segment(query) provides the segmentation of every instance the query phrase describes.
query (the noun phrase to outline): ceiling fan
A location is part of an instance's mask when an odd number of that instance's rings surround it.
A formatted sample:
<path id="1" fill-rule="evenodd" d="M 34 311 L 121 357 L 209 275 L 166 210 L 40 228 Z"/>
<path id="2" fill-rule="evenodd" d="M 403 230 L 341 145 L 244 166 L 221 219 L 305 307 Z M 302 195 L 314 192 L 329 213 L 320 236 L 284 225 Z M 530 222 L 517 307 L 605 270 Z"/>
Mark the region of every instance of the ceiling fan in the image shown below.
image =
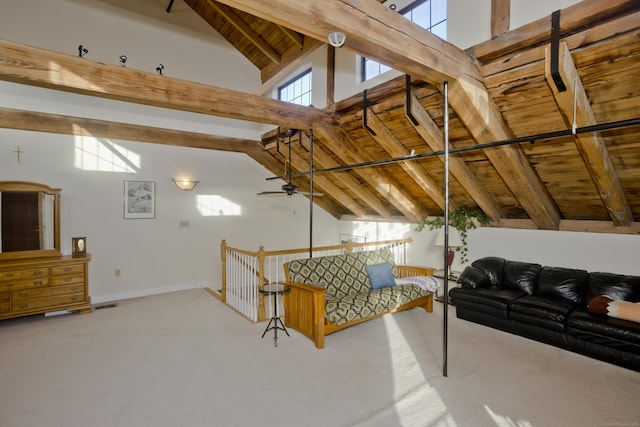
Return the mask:
<path id="1" fill-rule="evenodd" d="M 295 133 L 300 131 L 296 129 L 289 129 L 284 133 L 288 138 L 288 156 L 285 160 L 285 174 L 287 177 L 287 182 L 281 186 L 281 191 L 264 191 L 256 194 L 260 196 L 291 196 L 298 195 L 311 196 L 311 192 L 304 192 L 298 191 L 298 186 L 292 183 L 291 151 L 291 138 Z M 278 128 L 277 142 L 278 146 L 277 151 L 280 152 L 279 149 L 280 133 Z M 313 192 L 313 196 L 323 196 L 323 193 Z"/>

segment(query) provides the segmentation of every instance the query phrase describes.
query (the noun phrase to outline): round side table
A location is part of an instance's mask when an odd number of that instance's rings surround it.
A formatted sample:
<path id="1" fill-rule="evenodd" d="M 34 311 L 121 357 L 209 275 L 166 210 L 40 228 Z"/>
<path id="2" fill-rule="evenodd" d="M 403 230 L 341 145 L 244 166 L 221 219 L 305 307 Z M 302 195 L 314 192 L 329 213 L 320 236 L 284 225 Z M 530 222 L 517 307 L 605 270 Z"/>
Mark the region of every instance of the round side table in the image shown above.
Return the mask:
<path id="1" fill-rule="evenodd" d="M 274 330 L 274 346 L 277 347 L 277 331 L 282 330 L 289 336 L 285 326 L 279 316 L 278 307 L 277 305 L 278 295 L 282 295 L 288 293 L 291 287 L 283 283 L 271 283 L 263 285 L 259 288 L 259 292 L 266 295 L 273 295 L 273 314 L 261 338 L 264 338 L 265 334 L 270 330 Z"/>

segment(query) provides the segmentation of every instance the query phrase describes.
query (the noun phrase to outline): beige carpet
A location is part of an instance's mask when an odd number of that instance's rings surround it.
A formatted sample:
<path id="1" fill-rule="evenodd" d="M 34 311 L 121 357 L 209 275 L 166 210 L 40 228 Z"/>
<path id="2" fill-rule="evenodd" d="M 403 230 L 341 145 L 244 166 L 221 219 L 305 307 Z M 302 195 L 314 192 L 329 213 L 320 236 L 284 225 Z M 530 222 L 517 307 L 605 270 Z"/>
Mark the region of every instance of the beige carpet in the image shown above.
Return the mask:
<path id="1" fill-rule="evenodd" d="M 640 374 L 529 340 L 456 319 L 451 306 L 448 378 L 441 375 L 442 346 L 441 323 L 443 304 L 436 303 L 433 315 L 416 309 L 368 322 L 329 336 L 324 350 L 316 350 L 311 341 L 294 331 L 280 338 L 276 349 L 270 334 L 260 339 L 266 323 L 252 324 L 201 289 L 119 302 L 119 306 L 85 314 L 0 321 L 0 427 L 39 426 L 156 426 L 461 426 L 640 426 Z"/>

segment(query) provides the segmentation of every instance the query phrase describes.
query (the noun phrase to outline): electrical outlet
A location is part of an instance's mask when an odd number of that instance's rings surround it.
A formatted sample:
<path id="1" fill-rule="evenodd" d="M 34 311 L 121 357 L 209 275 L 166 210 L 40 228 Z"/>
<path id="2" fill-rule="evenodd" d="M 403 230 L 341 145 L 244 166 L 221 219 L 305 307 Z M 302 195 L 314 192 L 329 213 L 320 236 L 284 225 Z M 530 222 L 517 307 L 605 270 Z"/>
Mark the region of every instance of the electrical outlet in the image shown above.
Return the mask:
<path id="1" fill-rule="evenodd" d="M 121 275 L 121 269 L 118 268 L 114 270 L 114 273 L 115 277 L 120 277 Z"/>
<path id="2" fill-rule="evenodd" d="M 179 224 L 179 225 L 181 228 L 185 228 L 190 226 L 190 224 L 189 220 L 181 220 Z"/>

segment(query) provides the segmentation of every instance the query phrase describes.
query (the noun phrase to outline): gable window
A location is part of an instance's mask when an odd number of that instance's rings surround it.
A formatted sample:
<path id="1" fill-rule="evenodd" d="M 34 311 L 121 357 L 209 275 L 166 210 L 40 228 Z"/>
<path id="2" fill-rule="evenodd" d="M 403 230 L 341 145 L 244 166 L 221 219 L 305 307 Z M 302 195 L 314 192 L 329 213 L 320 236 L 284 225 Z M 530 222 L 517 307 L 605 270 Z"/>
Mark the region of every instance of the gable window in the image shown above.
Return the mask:
<path id="1" fill-rule="evenodd" d="M 310 106 L 312 102 L 312 78 L 311 67 L 282 85 L 278 89 L 278 99 L 284 101 L 306 106 Z"/>
<path id="2" fill-rule="evenodd" d="M 431 32 L 443 39 L 446 40 L 447 30 L 447 0 L 418 0 L 399 12 L 401 14 L 411 21 Z M 361 81 L 364 82 L 385 72 L 391 70 L 391 68 L 375 61 L 361 56 Z"/>

